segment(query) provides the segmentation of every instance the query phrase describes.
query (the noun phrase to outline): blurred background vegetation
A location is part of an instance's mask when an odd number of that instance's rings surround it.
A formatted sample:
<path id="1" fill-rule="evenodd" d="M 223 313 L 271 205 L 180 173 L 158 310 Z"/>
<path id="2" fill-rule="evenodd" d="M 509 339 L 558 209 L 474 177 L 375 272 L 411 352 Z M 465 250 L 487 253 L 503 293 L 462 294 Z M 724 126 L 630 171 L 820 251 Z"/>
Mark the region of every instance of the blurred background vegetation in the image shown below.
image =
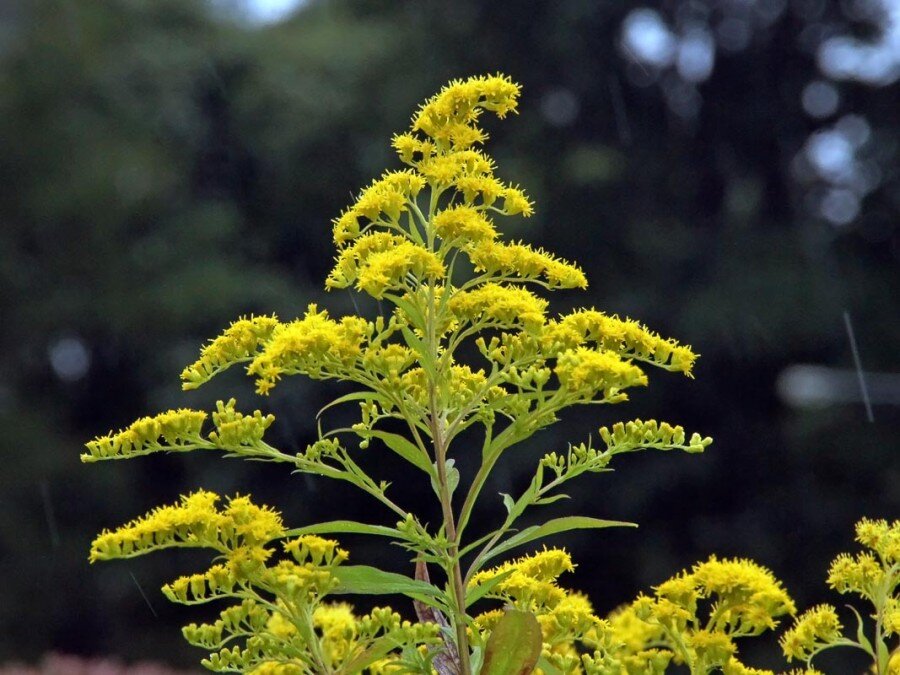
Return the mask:
<path id="1" fill-rule="evenodd" d="M 200 656 L 182 643 L 177 626 L 202 616 L 165 604 L 158 586 L 197 565 L 191 556 L 165 555 L 89 568 L 85 555 L 92 535 L 196 487 L 252 494 L 283 509 L 291 525 L 338 517 L 390 520 L 341 486 L 202 455 L 84 466 L 77 461 L 82 442 L 145 414 L 179 406 L 204 407 L 228 395 L 276 414 L 278 441 L 286 448 L 302 447 L 313 438 L 315 411 L 340 389 L 297 379 L 259 400 L 237 372 L 198 393 L 182 394 L 177 375 L 202 343 L 244 312 L 274 312 L 289 319 L 316 301 L 338 314 L 354 310 L 349 294 L 324 294 L 321 283 L 331 263 L 330 220 L 381 169 L 398 165 L 388 145 L 418 103 L 452 77 L 502 70 L 525 86 L 520 115 L 489 126 L 501 177 L 522 184 L 537 202 L 537 215 L 507 231 L 582 263 L 592 283 L 587 294 L 556 294 L 559 311 L 579 304 L 636 317 L 702 352 L 695 381 L 659 373 L 627 406 L 573 414 L 507 459 L 486 495 L 522 489 L 540 454 L 584 439 L 600 425 L 644 415 L 673 420 L 716 438 L 705 456 L 646 455 L 621 461 L 615 474 L 584 480 L 569 507 L 587 515 L 637 521 L 642 527 L 561 540 L 581 563 L 569 583 L 588 592 L 602 614 L 709 553 L 751 557 L 775 570 L 803 607 L 830 598 L 823 577 L 833 555 L 851 547 L 851 525 L 860 516 L 897 518 L 900 511 L 900 226 L 899 146 L 900 4 L 895 0 L 712 0 L 597 2 L 590 0 L 308 1 L 275 13 L 254 2 L 185 0 L 6 0 L 0 7 L 0 448 L 0 660 L 35 661 L 47 650 L 194 665 Z M 409 571 L 401 552 L 350 539 L 354 559 Z M 783 667 L 772 638 L 746 658 L 757 666 Z M 865 407 L 847 326 L 853 328 L 871 406 Z M 499 496 L 478 511 L 486 529 L 499 518 Z M 397 485 L 398 500 L 425 500 L 427 489 Z M 387 476 L 398 466 L 370 453 L 369 466 Z"/>

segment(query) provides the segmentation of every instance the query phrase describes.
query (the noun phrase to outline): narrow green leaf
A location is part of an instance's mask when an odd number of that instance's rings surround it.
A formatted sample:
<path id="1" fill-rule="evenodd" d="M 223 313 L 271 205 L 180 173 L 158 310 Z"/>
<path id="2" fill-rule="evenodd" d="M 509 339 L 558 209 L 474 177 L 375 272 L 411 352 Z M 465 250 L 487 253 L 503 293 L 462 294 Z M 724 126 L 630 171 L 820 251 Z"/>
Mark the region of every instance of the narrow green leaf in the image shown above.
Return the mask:
<path id="1" fill-rule="evenodd" d="M 402 532 L 394 528 L 384 526 L 367 524 L 348 520 L 336 520 L 293 529 L 285 533 L 283 537 L 292 537 L 310 534 L 325 534 L 340 533 L 376 535 L 399 539 L 405 538 Z"/>
<path id="2" fill-rule="evenodd" d="M 496 547 L 484 558 L 483 562 L 503 553 L 513 548 L 538 539 L 555 534 L 577 529 L 598 529 L 612 527 L 638 527 L 635 523 L 599 519 L 585 516 L 568 516 L 550 520 L 541 525 L 528 527 Z"/>
<path id="3" fill-rule="evenodd" d="M 316 418 L 320 418 L 323 413 L 330 408 L 349 402 L 356 401 L 369 401 L 373 400 L 383 402 L 384 398 L 376 392 L 372 391 L 360 391 L 347 394 L 336 399 L 327 404 L 318 411 Z"/>
<path id="4" fill-rule="evenodd" d="M 533 672 L 541 653 L 542 645 L 542 636 L 540 626 L 534 614 L 513 609 L 507 610 L 490 635 L 485 648 L 484 661 L 480 675 L 528 675 Z"/>
<path id="5" fill-rule="evenodd" d="M 511 514 L 513 509 L 515 505 L 515 500 L 509 494 L 505 493 L 500 493 L 503 499 L 503 503 L 508 513 Z"/>
<path id="6" fill-rule="evenodd" d="M 890 658 L 890 651 L 884 641 L 880 640 L 876 645 L 877 653 L 877 661 L 879 672 L 886 672 L 886 668 Z"/>
<path id="7" fill-rule="evenodd" d="M 429 476 L 434 476 L 433 468 L 431 463 L 421 450 L 409 440 L 400 435 L 379 430 L 372 430 L 366 433 L 368 433 L 382 441 L 392 450 L 401 457 L 423 471 Z"/>
<path id="8" fill-rule="evenodd" d="M 871 642 L 865 634 L 863 619 L 855 608 L 850 605 L 846 605 L 853 613 L 857 619 L 858 627 L 856 635 L 857 637 L 857 641 L 861 648 L 874 658 L 875 656 L 875 652 Z"/>
<path id="9" fill-rule="evenodd" d="M 330 592 L 337 594 L 381 595 L 400 594 L 416 598 L 423 597 L 426 603 L 430 602 L 429 598 L 441 598 L 445 595 L 441 590 L 430 584 L 399 574 L 385 571 L 374 567 L 363 565 L 342 565 L 335 568 L 333 573 L 339 583 L 338 587 Z"/>
<path id="10" fill-rule="evenodd" d="M 534 505 L 548 505 L 561 500 L 571 498 L 568 494 L 561 493 L 561 494 L 556 495 L 539 499 L 533 502 Z"/>

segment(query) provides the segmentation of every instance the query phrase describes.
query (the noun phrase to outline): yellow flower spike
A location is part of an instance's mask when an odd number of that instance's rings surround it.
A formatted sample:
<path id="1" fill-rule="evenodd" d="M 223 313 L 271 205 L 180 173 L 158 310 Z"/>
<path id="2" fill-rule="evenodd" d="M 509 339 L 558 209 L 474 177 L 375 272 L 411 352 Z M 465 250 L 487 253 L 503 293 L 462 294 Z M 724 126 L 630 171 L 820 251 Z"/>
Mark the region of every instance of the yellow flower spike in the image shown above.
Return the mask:
<path id="1" fill-rule="evenodd" d="M 856 538 L 858 542 L 873 550 L 889 565 L 900 563 L 900 520 L 889 523 L 885 520 L 873 520 L 864 517 L 856 526 Z"/>
<path id="2" fill-rule="evenodd" d="M 502 275 L 517 279 L 543 279 L 550 288 L 587 288 L 587 280 L 580 268 L 570 263 L 556 258 L 545 252 L 520 243 L 507 244 L 491 241 L 482 241 L 466 249 L 474 265 L 477 272 L 484 272 L 491 275 Z"/>
<path id="3" fill-rule="evenodd" d="M 211 548 L 223 553 L 242 547 L 260 547 L 283 533 L 280 516 L 270 508 L 253 505 L 247 497 L 233 497 L 221 512 L 214 507 L 220 498 L 214 493 L 202 490 L 182 497 L 176 505 L 159 507 L 113 531 L 105 530 L 92 543 L 90 561 L 132 557 L 162 548 L 177 547 Z"/>
<path id="4" fill-rule="evenodd" d="M 723 633 L 704 630 L 699 630 L 689 634 L 686 639 L 687 645 L 703 663 L 709 666 L 722 666 L 729 661 L 736 651 L 736 647 L 731 639 Z"/>
<path id="5" fill-rule="evenodd" d="M 665 369 L 684 373 L 689 376 L 697 356 L 687 347 L 681 345 L 674 340 L 662 338 L 636 321 L 610 316 L 595 310 L 582 309 L 547 324 L 542 335 L 542 342 L 545 352 L 549 355 L 591 343 L 629 358 L 635 358 Z"/>
<path id="6" fill-rule="evenodd" d="M 534 330 L 540 327 L 546 320 L 545 314 L 548 303 L 524 288 L 488 283 L 469 291 L 456 292 L 451 298 L 448 304 L 451 312 L 455 317 L 473 322 L 484 320 L 500 327 L 509 328 L 519 325 L 527 329 Z"/>
<path id="7" fill-rule="evenodd" d="M 181 375 L 183 383 L 182 388 L 186 390 L 197 388 L 217 374 L 237 363 L 250 360 L 268 340 L 279 323 L 275 316 L 261 316 L 240 319 L 232 323 L 221 336 L 217 337 L 202 349 L 198 360 L 185 368 Z"/>
<path id="8" fill-rule="evenodd" d="M 318 606 L 313 614 L 313 624 L 319 630 L 322 637 L 322 647 L 327 657 L 332 664 L 339 664 L 345 661 L 357 646 L 358 620 L 352 610 L 351 606 L 345 603 L 334 603 Z"/>
<path id="9" fill-rule="evenodd" d="M 444 276 L 446 272 L 444 265 L 436 255 L 423 247 L 409 242 L 404 242 L 388 250 L 370 255 L 360 269 L 356 287 L 380 300 L 387 291 L 403 287 L 407 276 L 413 274 L 417 279 L 433 281 Z"/>
<path id="10" fill-rule="evenodd" d="M 834 607 L 825 603 L 808 610 L 796 619 L 792 627 L 782 635 L 779 641 L 785 656 L 789 662 L 793 660 L 806 661 L 821 647 L 834 643 L 841 638 L 842 627 Z"/>
<path id="11" fill-rule="evenodd" d="M 880 562 L 870 552 L 864 552 L 854 556 L 844 553 L 840 554 L 831 564 L 827 580 L 828 585 L 842 594 L 852 592 L 860 595 L 871 600 L 875 599 L 885 574 Z"/>
<path id="12" fill-rule="evenodd" d="M 895 597 L 887 598 L 883 612 L 883 626 L 886 634 L 900 635 L 900 598 Z"/>
<path id="13" fill-rule="evenodd" d="M 586 348 L 580 348 L 561 353 L 558 357 L 556 366 L 554 370 L 560 382 L 566 389 L 579 394 L 586 399 L 591 398 L 598 392 L 604 392 L 604 396 L 613 400 L 621 400 L 620 391 L 633 386 L 646 386 L 647 378 L 641 369 L 611 352 L 598 351 Z"/>
<path id="14" fill-rule="evenodd" d="M 80 456 L 81 461 L 86 463 L 110 459 L 123 459 L 160 451 L 184 451 L 204 446 L 201 430 L 207 416 L 205 412 L 188 409 L 169 410 L 153 417 L 140 418 L 127 428 L 118 432 L 98 437 L 86 444 L 87 452 Z"/>
<path id="15" fill-rule="evenodd" d="M 213 444 L 224 449 L 239 446 L 254 446 L 260 442 L 269 426 L 276 420 L 272 414 L 264 415 L 258 410 L 254 411 L 252 415 L 246 415 L 235 410 L 236 401 L 232 398 L 227 403 L 217 402 L 217 410 L 212 415 L 213 422 L 217 430 L 210 433 L 209 437 Z"/>
<path id="16" fill-rule="evenodd" d="M 347 552 L 340 548 L 337 541 L 323 538 L 315 535 L 304 535 L 285 542 L 283 546 L 285 552 L 291 554 L 297 562 L 303 564 L 309 562 L 316 566 L 325 565 L 334 565 L 339 564 L 348 558 Z"/>
<path id="17" fill-rule="evenodd" d="M 326 311 L 318 311 L 316 304 L 310 304 L 303 319 L 279 326 L 263 350 L 248 366 L 247 373 L 257 378 L 257 391 L 262 394 L 267 393 L 275 384 L 282 374 L 302 373 L 315 378 L 339 375 L 360 357 L 364 343 L 371 331 L 371 324 L 362 318 L 354 316 L 343 317 L 340 322 L 330 319 Z"/>
<path id="18" fill-rule="evenodd" d="M 432 221 L 438 236 L 447 241 L 463 240 L 474 243 L 486 240 L 493 240 L 498 236 L 493 224 L 482 212 L 472 207 L 463 205 L 459 205 L 443 210 L 436 214 Z"/>
<path id="19" fill-rule="evenodd" d="M 796 607 L 780 583 L 768 569 L 746 559 L 720 560 L 713 556 L 707 561 L 694 566 L 692 576 L 701 597 L 707 598 L 715 597 L 717 602 L 717 628 L 732 632 L 738 630 L 744 634 L 759 634 L 778 625 L 777 617 L 795 613 Z"/>
<path id="20" fill-rule="evenodd" d="M 520 214 L 524 217 L 530 217 L 534 212 L 534 205 L 520 188 L 511 186 L 505 188 L 500 196 L 503 200 L 502 210 L 504 214 L 510 216 Z"/>
<path id="21" fill-rule="evenodd" d="M 507 113 L 516 111 L 520 87 L 505 76 L 473 77 L 463 81 L 455 80 L 443 88 L 438 94 L 426 101 L 413 118 L 412 131 L 421 131 L 446 147 L 469 140 L 471 137 L 461 137 L 459 124 L 474 127 L 481 109 L 490 110 L 502 119 Z"/>
<path id="22" fill-rule="evenodd" d="M 688 440 L 683 429 L 680 425 L 673 426 L 665 422 L 659 423 L 655 420 L 643 421 L 639 419 L 623 423 L 615 423 L 611 428 L 602 426 L 599 430 L 599 435 L 606 445 L 608 450 L 615 453 L 625 452 L 644 447 L 652 447 L 665 450 L 670 449 L 680 449 L 690 453 L 702 452 L 712 443 L 712 439 L 708 437 L 704 438 L 695 432 Z"/>

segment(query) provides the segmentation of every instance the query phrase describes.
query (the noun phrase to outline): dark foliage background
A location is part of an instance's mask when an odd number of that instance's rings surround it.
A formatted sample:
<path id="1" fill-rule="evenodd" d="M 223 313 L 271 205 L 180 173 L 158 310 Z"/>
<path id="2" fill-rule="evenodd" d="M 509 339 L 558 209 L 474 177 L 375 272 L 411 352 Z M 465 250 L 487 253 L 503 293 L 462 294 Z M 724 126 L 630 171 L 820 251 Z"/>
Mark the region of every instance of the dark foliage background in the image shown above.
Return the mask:
<path id="1" fill-rule="evenodd" d="M 452 77 L 505 71 L 525 86 L 520 115 L 489 127 L 502 176 L 526 186 L 539 208 L 535 218 L 510 224 L 508 232 L 580 261 L 592 282 L 587 294 L 556 294 L 558 310 L 581 304 L 634 316 L 703 353 L 694 381 L 658 373 L 628 406 L 574 414 L 506 459 L 478 514 L 479 525 L 490 528 L 503 507 L 489 495 L 523 488 L 539 454 L 580 440 L 613 420 L 655 415 L 710 434 L 717 442 L 704 456 L 649 455 L 623 459 L 616 474 L 585 480 L 561 509 L 641 523 L 641 528 L 560 540 L 580 563 L 569 583 L 588 591 L 602 613 L 712 552 L 750 557 L 776 570 L 802 606 L 835 598 L 823 585 L 833 555 L 851 546 L 851 525 L 861 516 L 897 518 L 899 509 L 900 185 L 897 169 L 900 10 L 894 0 L 718 0 L 600 3 L 587 0 L 410 2 L 312 1 L 282 23 L 258 26 L 198 0 L 13 0 L 0 6 L 0 372 L 0 659 L 34 660 L 48 650 L 196 663 L 199 656 L 182 643 L 177 626 L 199 616 L 165 604 L 157 587 L 199 562 L 189 556 L 165 555 L 89 568 L 85 557 L 91 536 L 195 487 L 247 493 L 282 508 L 291 524 L 332 518 L 389 519 L 343 487 L 202 455 L 84 466 L 77 459 L 83 441 L 151 412 L 184 405 L 202 407 L 229 395 L 276 413 L 278 440 L 287 448 L 304 446 L 314 435 L 314 414 L 338 389 L 298 380 L 285 383 L 269 400 L 257 399 L 237 372 L 198 393 L 182 394 L 177 375 L 203 342 L 244 312 L 273 312 L 291 318 L 316 301 L 338 314 L 354 309 L 348 294 L 323 294 L 321 282 L 331 263 L 330 220 L 384 166 L 395 166 L 388 137 L 405 128 L 412 108 Z M 349 539 L 354 559 L 409 570 L 400 552 Z M 853 327 L 872 403 L 871 420 L 863 403 L 844 314 Z M 771 638 L 747 649 L 749 662 L 783 668 Z M 398 467 L 373 450 L 365 461 L 385 477 Z M 396 497 L 413 504 L 428 492 L 399 482 Z M 857 672 L 856 662 L 836 660 L 834 672 Z"/>

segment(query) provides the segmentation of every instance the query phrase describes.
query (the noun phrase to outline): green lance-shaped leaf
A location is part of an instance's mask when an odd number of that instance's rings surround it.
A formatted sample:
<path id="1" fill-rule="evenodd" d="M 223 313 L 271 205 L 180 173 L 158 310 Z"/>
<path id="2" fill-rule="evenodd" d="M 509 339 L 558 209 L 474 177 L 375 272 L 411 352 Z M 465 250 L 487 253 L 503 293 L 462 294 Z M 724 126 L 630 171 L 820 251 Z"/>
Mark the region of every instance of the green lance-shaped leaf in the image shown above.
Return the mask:
<path id="1" fill-rule="evenodd" d="M 397 434 L 386 432 L 379 430 L 370 430 L 365 433 L 382 441 L 389 448 L 401 457 L 423 471 L 431 477 L 434 477 L 434 469 L 428 457 L 415 445 L 404 437 Z"/>
<path id="2" fill-rule="evenodd" d="M 492 550 L 480 563 L 485 561 L 516 547 L 535 540 L 555 534 L 578 529 L 598 529 L 612 527 L 638 527 L 634 523 L 606 520 L 582 516 L 568 516 L 550 520 L 541 525 L 528 527 L 505 541 Z"/>
<path id="3" fill-rule="evenodd" d="M 333 574 L 338 581 L 338 587 L 330 592 L 337 594 L 383 595 L 400 594 L 425 602 L 426 604 L 443 606 L 446 602 L 446 594 L 436 587 L 428 583 L 366 565 L 343 565 L 333 569 Z"/>
<path id="4" fill-rule="evenodd" d="M 528 675 L 533 671 L 540 657 L 542 646 L 542 636 L 540 626 L 533 613 L 512 609 L 506 611 L 490 635 L 485 648 L 484 663 L 481 670 L 481 675 Z"/>

